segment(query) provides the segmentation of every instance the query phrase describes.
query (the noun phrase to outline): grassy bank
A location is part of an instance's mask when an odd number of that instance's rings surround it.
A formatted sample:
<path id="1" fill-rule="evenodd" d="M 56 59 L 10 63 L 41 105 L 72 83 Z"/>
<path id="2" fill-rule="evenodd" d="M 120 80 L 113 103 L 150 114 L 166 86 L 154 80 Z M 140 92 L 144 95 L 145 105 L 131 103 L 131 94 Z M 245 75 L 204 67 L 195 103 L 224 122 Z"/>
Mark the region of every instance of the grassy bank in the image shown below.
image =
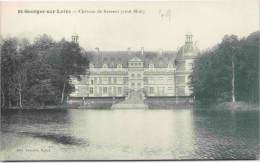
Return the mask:
<path id="1" fill-rule="evenodd" d="M 66 109 L 73 108 L 73 106 L 65 105 L 48 105 L 44 106 L 23 106 L 22 108 L 17 106 L 7 107 L 9 108 L 3 108 L 6 109 Z"/>
<path id="2" fill-rule="evenodd" d="M 226 102 L 219 104 L 215 106 L 215 109 L 220 110 L 226 110 L 238 112 L 242 112 L 255 111 L 259 111 L 259 105 L 255 104 L 253 104 L 242 102 Z"/>
<path id="3" fill-rule="evenodd" d="M 230 102 L 212 103 L 204 103 L 196 102 L 194 108 L 197 110 L 217 111 L 225 111 L 240 112 L 244 112 L 259 111 L 259 105 L 257 104 L 248 103 L 244 102 Z"/>

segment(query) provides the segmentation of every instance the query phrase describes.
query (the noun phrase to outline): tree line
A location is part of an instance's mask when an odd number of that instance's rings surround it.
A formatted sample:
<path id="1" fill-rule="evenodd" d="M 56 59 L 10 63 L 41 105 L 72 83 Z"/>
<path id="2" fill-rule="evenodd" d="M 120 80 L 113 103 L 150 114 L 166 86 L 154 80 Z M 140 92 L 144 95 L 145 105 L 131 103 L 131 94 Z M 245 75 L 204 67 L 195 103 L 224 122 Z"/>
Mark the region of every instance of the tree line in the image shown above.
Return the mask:
<path id="1" fill-rule="evenodd" d="M 14 37 L 1 39 L 0 45 L 1 55 L 1 108 L 15 107 L 47 105 L 56 105 L 63 104 L 67 95 L 71 93 L 74 89 L 70 82 L 71 76 L 80 79 L 80 75 L 85 73 L 85 70 L 88 66 L 88 60 L 86 56 L 86 52 L 76 43 L 63 39 L 59 41 L 55 41 L 49 36 L 44 34 L 35 38 L 31 44 L 27 39 L 21 39 Z"/>
<path id="2" fill-rule="evenodd" d="M 248 37 L 240 39 L 234 35 L 227 35 L 223 38 L 221 43 L 211 49 L 201 53 L 196 61 L 195 61 L 192 75 L 190 85 L 193 90 L 193 96 L 195 96 L 195 99 L 200 101 L 209 102 L 242 101 L 250 103 L 259 103 L 259 36 L 260 32 L 258 31 L 249 35 Z"/>

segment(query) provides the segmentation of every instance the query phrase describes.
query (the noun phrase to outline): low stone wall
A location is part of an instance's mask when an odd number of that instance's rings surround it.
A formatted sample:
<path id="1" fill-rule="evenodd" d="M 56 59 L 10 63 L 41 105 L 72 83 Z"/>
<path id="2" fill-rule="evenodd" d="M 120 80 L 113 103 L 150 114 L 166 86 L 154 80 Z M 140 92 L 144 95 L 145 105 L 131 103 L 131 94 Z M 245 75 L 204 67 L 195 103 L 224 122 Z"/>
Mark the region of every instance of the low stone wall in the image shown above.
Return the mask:
<path id="1" fill-rule="evenodd" d="M 95 108 L 106 109 L 111 107 L 112 105 L 112 104 L 120 102 L 124 100 L 124 97 L 115 97 L 117 98 L 107 97 L 92 97 L 90 98 L 71 98 L 67 101 L 67 105 L 76 105 L 80 108 Z"/>
<path id="2" fill-rule="evenodd" d="M 144 103 L 148 105 L 149 109 L 165 109 L 184 108 L 191 107 L 193 102 L 191 97 L 146 97 L 146 100 L 145 98 Z M 110 97 L 91 97 L 89 98 L 85 98 L 84 100 L 81 98 L 72 98 L 66 103 L 69 105 L 77 106 L 79 108 L 91 108 L 104 109 L 111 108 L 112 105 L 120 102 L 124 101 L 125 97 L 118 97 L 114 98 Z"/>
<path id="3" fill-rule="evenodd" d="M 193 99 L 190 97 L 150 97 L 145 99 L 145 103 L 149 106 L 150 109 L 172 109 L 179 108 L 177 109 L 184 108 L 182 109 L 191 108 L 193 103 Z"/>

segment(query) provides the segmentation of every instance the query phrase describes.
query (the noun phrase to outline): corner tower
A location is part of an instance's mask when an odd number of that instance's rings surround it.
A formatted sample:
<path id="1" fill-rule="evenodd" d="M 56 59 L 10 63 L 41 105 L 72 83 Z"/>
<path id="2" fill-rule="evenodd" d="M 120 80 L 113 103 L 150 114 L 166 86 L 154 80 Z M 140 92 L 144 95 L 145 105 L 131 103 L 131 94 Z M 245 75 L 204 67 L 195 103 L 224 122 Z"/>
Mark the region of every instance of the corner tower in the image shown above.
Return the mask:
<path id="1" fill-rule="evenodd" d="M 191 72 L 192 74 L 194 61 L 197 57 L 199 52 L 199 50 L 195 44 L 193 42 L 192 37 L 193 37 L 191 33 L 187 33 L 186 36 L 185 44 L 178 50 L 178 52 L 177 56 L 175 60 L 176 67 L 175 76 L 176 81 L 175 82 L 175 92 L 176 96 L 190 96 L 192 93 L 192 91 L 189 86 L 190 78 Z"/>

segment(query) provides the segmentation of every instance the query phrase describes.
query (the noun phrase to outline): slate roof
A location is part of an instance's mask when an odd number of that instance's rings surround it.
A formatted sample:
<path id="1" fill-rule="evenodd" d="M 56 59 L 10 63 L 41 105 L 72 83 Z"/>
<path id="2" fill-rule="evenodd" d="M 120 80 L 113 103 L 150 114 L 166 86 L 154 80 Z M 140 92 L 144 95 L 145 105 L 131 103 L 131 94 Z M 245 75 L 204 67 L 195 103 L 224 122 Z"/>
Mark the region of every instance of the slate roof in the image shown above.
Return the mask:
<path id="1" fill-rule="evenodd" d="M 107 64 L 109 68 L 117 67 L 115 66 L 118 64 L 122 64 L 123 68 L 126 68 L 127 66 L 128 61 L 135 57 L 137 57 L 144 61 L 144 67 L 148 67 L 150 63 L 154 64 L 155 69 L 156 68 L 163 68 L 168 67 L 168 64 L 173 64 L 174 66 L 176 55 L 177 57 L 177 52 L 173 51 L 165 51 L 161 53 L 160 53 L 156 51 L 145 51 L 142 56 L 141 51 L 130 51 L 132 52 L 124 51 L 99 51 L 101 52 L 93 51 L 87 51 L 87 56 L 90 62 L 90 63 L 94 64 L 95 69 L 96 68 L 100 68 L 103 64 Z"/>

